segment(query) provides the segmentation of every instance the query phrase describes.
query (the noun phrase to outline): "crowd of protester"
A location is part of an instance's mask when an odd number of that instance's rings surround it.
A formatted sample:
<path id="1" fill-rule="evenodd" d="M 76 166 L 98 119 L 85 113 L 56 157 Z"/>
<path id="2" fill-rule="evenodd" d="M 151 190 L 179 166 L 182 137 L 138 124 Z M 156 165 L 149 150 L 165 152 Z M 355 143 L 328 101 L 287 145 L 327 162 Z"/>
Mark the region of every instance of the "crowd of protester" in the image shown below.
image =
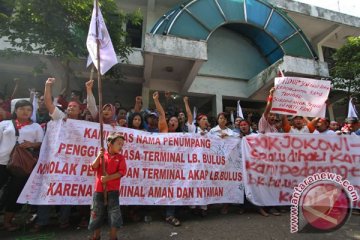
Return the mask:
<path id="1" fill-rule="evenodd" d="M 137 96 L 131 108 L 126 108 L 118 101 L 104 104 L 101 109 L 104 123 L 116 126 L 126 127 L 143 131 L 164 133 L 181 132 L 200 133 L 201 135 L 214 134 L 222 138 L 231 137 L 238 137 L 242 138 L 248 135 L 280 132 L 289 133 L 336 134 L 343 134 L 360 135 L 358 118 L 346 118 L 343 124 L 324 118 L 315 118 L 311 119 L 301 116 L 279 116 L 271 112 L 272 100 L 275 88 L 271 88 L 264 113 L 258 118 L 255 113 L 245 113 L 245 119 L 229 113 L 222 112 L 217 115 L 216 121 L 209 121 L 210 117 L 202 113 L 193 116 L 188 97 L 183 98 L 183 106 L 176 105 L 170 92 L 165 92 L 165 102 L 160 103 L 160 92 L 155 92 L 152 97 L 156 109 L 143 109 L 141 96 Z M 99 110 L 92 91 L 93 85 L 93 79 L 85 83 L 86 97 L 83 101 L 81 91 L 72 91 L 69 100 L 65 95 L 65 91 L 55 98 L 52 94 L 52 89 L 55 79 L 50 78 L 46 81 L 44 91 L 31 91 L 30 101 L 22 100 L 16 102 L 14 111 L 10 112 L 11 100 L 15 98 L 18 85 L 17 81 L 12 95 L 7 98 L 0 92 L 0 188 L 2 192 L 0 207 L 4 212 L 4 224 L 2 228 L 8 231 L 14 231 L 20 228 L 12 223 L 15 213 L 22 207 L 15 202 L 26 182 L 27 177 L 21 179 L 12 175 L 7 171 L 6 166 L 9 160 L 11 151 L 16 142 L 15 133 L 15 126 L 19 131 L 18 140 L 22 147 L 28 149 L 39 149 L 46 129 L 46 123 L 52 120 L 67 119 L 65 118 L 99 122 Z M 31 231 L 36 232 L 48 225 L 52 206 L 38 206 L 33 210 L 37 213 L 37 217 Z M 71 212 L 71 206 L 59 206 L 59 228 L 68 228 Z M 176 215 L 177 206 L 166 206 L 165 221 L 174 226 L 180 226 L 181 222 Z M 79 206 L 77 210 L 81 216 L 80 226 L 87 227 L 90 214 L 89 207 Z M 275 207 L 268 208 L 254 207 L 262 216 L 280 215 L 279 209 Z M 127 207 L 130 220 L 140 221 L 140 206 Z M 206 217 L 208 206 L 190 206 L 191 212 Z M 226 214 L 229 208 L 229 204 L 225 204 L 220 208 L 222 214 Z M 244 206 L 239 206 L 239 213 L 244 213 Z M 230 114 L 234 115 L 234 122 L 230 121 Z M 37 108 L 33 109 L 35 100 Z"/>

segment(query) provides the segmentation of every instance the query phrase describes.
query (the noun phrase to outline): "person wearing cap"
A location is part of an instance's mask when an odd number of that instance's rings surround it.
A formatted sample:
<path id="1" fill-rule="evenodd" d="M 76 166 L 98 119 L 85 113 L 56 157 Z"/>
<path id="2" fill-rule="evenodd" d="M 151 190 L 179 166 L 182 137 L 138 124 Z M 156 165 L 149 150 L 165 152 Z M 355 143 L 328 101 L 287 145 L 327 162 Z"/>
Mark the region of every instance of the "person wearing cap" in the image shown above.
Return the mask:
<path id="1" fill-rule="evenodd" d="M 113 133 L 107 137 L 107 151 L 101 150 L 96 159 L 92 162 L 91 167 L 96 172 L 95 187 L 93 195 L 93 200 L 89 224 L 88 229 L 94 232 L 91 239 L 96 240 L 100 239 L 101 227 L 105 216 L 108 216 L 108 222 L 110 226 L 110 240 L 117 240 L 117 231 L 123 224 L 119 201 L 119 197 L 120 181 L 123 176 L 125 176 L 127 169 L 126 162 L 124 156 L 120 153 L 124 144 L 125 139 L 121 134 Z M 104 202 L 104 190 L 103 185 L 106 184 L 107 204 L 106 206 Z M 102 170 L 102 164 L 105 164 L 105 176 Z"/>
<path id="2" fill-rule="evenodd" d="M 329 129 L 330 121 L 329 119 L 325 118 L 319 118 L 317 121 L 316 126 L 316 130 L 312 133 L 317 134 L 336 134 L 333 130 Z"/>
<path id="3" fill-rule="evenodd" d="M 342 129 L 343 134 L 355 135 L 359 135 L 359 122 L 358 118 L 354 117 L 349 117 L 345 119 L 345 125 Z"/>
<path id="4" fill-rule="evenodd" d="M 296 134 L 303 133 L 312 133 L 314 132 L 317 119 L 318 118 L 314 118 L 311 122 L 306 118 L 305 118 L 302 116 L 293 116 L 292 121 L 292 127 L 290 124 L 286 115 L 283 115 L 282 118 L 282 127 L 285 133 L 298 133 Z M 305 124 L 306 121 L 306 126 Z"/>
<path id="5" fill-rule="evenodd" d="M 146 126 L 145 127 L 146 131 L 151 132 L 159 132 L 158 123 L 158 121 L 159 117 L 157 112 L 148 110 L 145 115 Z"/>

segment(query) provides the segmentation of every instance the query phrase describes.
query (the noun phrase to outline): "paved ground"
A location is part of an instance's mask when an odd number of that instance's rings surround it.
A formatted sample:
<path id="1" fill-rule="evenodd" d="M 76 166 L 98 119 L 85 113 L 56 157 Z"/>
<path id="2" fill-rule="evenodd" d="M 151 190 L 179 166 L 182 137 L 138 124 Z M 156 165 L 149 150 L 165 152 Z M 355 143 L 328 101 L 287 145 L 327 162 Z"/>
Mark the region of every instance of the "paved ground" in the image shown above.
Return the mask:
<path id="1" fill-rule="evenodd" d="M 180 209 L 179 213 L 179 217 L 182 221 L 182 226 L 178 227 L 173 227 L 163 221 L 159 209 L 151 209 L 146 211 L 153 217 L 151 223 L 137 222 L 139 223 L 130 222 L 125 218 L 125 225 L 119 232 L 118 239 L 131 240 L 159 240 L 163 239 L 178 240 L 218 240 L 229 239 L 234 240 L 239 239 L 243 240 L 250 239 L 267 239 L 271 240 L 300 239 L 339 239 L 343 240 L 348 239 L 360 239 L 360 216 L 352 216 L 348 222 L 342 228 L 335 232 L 323 234 L 291 234 L 289 231 L 289 213 L 286 213 L 281 216 L 277 216 L 264 217 L 251 210 L 239 216 L 235 207 L 231 208 L 229 214 L 225 215 L 219 214 L 219 208 L 212 206 L 207 217 L 203 218 L 199 216 L 195 216 L 185 208 Z M 20 231 L 12 233 L 0 231 L 0 239 L 17 239 L 22 240 L 37 239 L 55 239 L 68 240 L 87 239 L 90 235 L 89 230 L 77 228 L 78 217 L 74 213 L 71 219 L 73 226 L 66 230 L 58 230 L 55 219 L 53 219 L 53 224 L 44 231 L 37 234 L 30 234 L 26 226 Z M 104 227 L 105 231 L 102 234 L 102 239 L 108 239 L 107 234 L 107 228 Z M 24 214 L 19 214 L 17 220 L 19 222 L 23 219 Z"/>

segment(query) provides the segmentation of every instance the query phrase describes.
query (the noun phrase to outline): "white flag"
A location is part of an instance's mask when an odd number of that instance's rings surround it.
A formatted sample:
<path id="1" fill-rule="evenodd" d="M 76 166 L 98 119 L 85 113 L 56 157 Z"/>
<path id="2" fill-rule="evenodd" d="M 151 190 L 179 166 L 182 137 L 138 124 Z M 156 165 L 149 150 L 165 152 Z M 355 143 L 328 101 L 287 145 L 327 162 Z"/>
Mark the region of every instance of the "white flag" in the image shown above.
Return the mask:
<path id="1" fill-rule="evenodd" d="M 350 117 L 354 117 L 358 118 L 358 115 L 355 107 L 352 101 L 353 99 L 354 98 L 350 98 L 348 109 L 348 117 L 347 115 L 348 119 Z"/>
<path id="2" fill-rule="evenodd" d="M 193 123 L 195 124 L 196 123 L 197 111 L 196 107 L 194 105 L 193 110 Z"/>
<path id="3" fill-rule="evenodd" d="M 98 67 L 97 60 L 96 25 L 96 21 L 98 22 L 98 37 L 100 46 L 100 71 L 101 75 L 105 74 L 109 69 L 117 63 L 117 57 L 112 44 L 111 39 L 106 27 L 100 8 L 98 8 L 98 18 L 96 19 L 96 0 L 95 0 L 88 35 L 86 44 L 90 57 L 96 68 Z"/>
<path id="4" fill-rule="evenodd" d="M 36 123 L 37 122 L 37 118 L 38 104 L 38 99 L 36 95 L 35 96 L 35 92 L 34 94 L 32 103 L 33 107 L 33 110 L 31 118 L 32 121 Z"/>
<path id="5" fill-rule="evenodd" d="M 237 117 L 241 117 L 243 120 L 244 118 L 241 106 L 240 105 L 240 100 L 238 100 L 237 105 Z"/>

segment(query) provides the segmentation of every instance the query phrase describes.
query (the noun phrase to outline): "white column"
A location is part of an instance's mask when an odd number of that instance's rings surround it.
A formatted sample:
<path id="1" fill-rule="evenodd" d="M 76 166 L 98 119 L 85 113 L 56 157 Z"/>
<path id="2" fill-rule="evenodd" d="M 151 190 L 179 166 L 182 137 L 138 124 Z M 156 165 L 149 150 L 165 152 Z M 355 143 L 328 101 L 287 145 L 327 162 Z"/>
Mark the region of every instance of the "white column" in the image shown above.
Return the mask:
<path id="1" fill-rule="evenodd" d="M 222 95 L 218 94 L 217 94 L 213 97 L 212 104 L 212 115 L 216 117 L 220 112 L 223 112 L 223 108 Z"/>
<path id="2" fill-rule="evenodd" d="M 151 90 L 143 85 L 142 90 L 142 95 L 143 105 L 143 109 L 145 109 L 149 107 L 149 98 L 151 97 L 152 99 L 152 96 L 150 96 L 149 97 L 150 91 Z"/>

